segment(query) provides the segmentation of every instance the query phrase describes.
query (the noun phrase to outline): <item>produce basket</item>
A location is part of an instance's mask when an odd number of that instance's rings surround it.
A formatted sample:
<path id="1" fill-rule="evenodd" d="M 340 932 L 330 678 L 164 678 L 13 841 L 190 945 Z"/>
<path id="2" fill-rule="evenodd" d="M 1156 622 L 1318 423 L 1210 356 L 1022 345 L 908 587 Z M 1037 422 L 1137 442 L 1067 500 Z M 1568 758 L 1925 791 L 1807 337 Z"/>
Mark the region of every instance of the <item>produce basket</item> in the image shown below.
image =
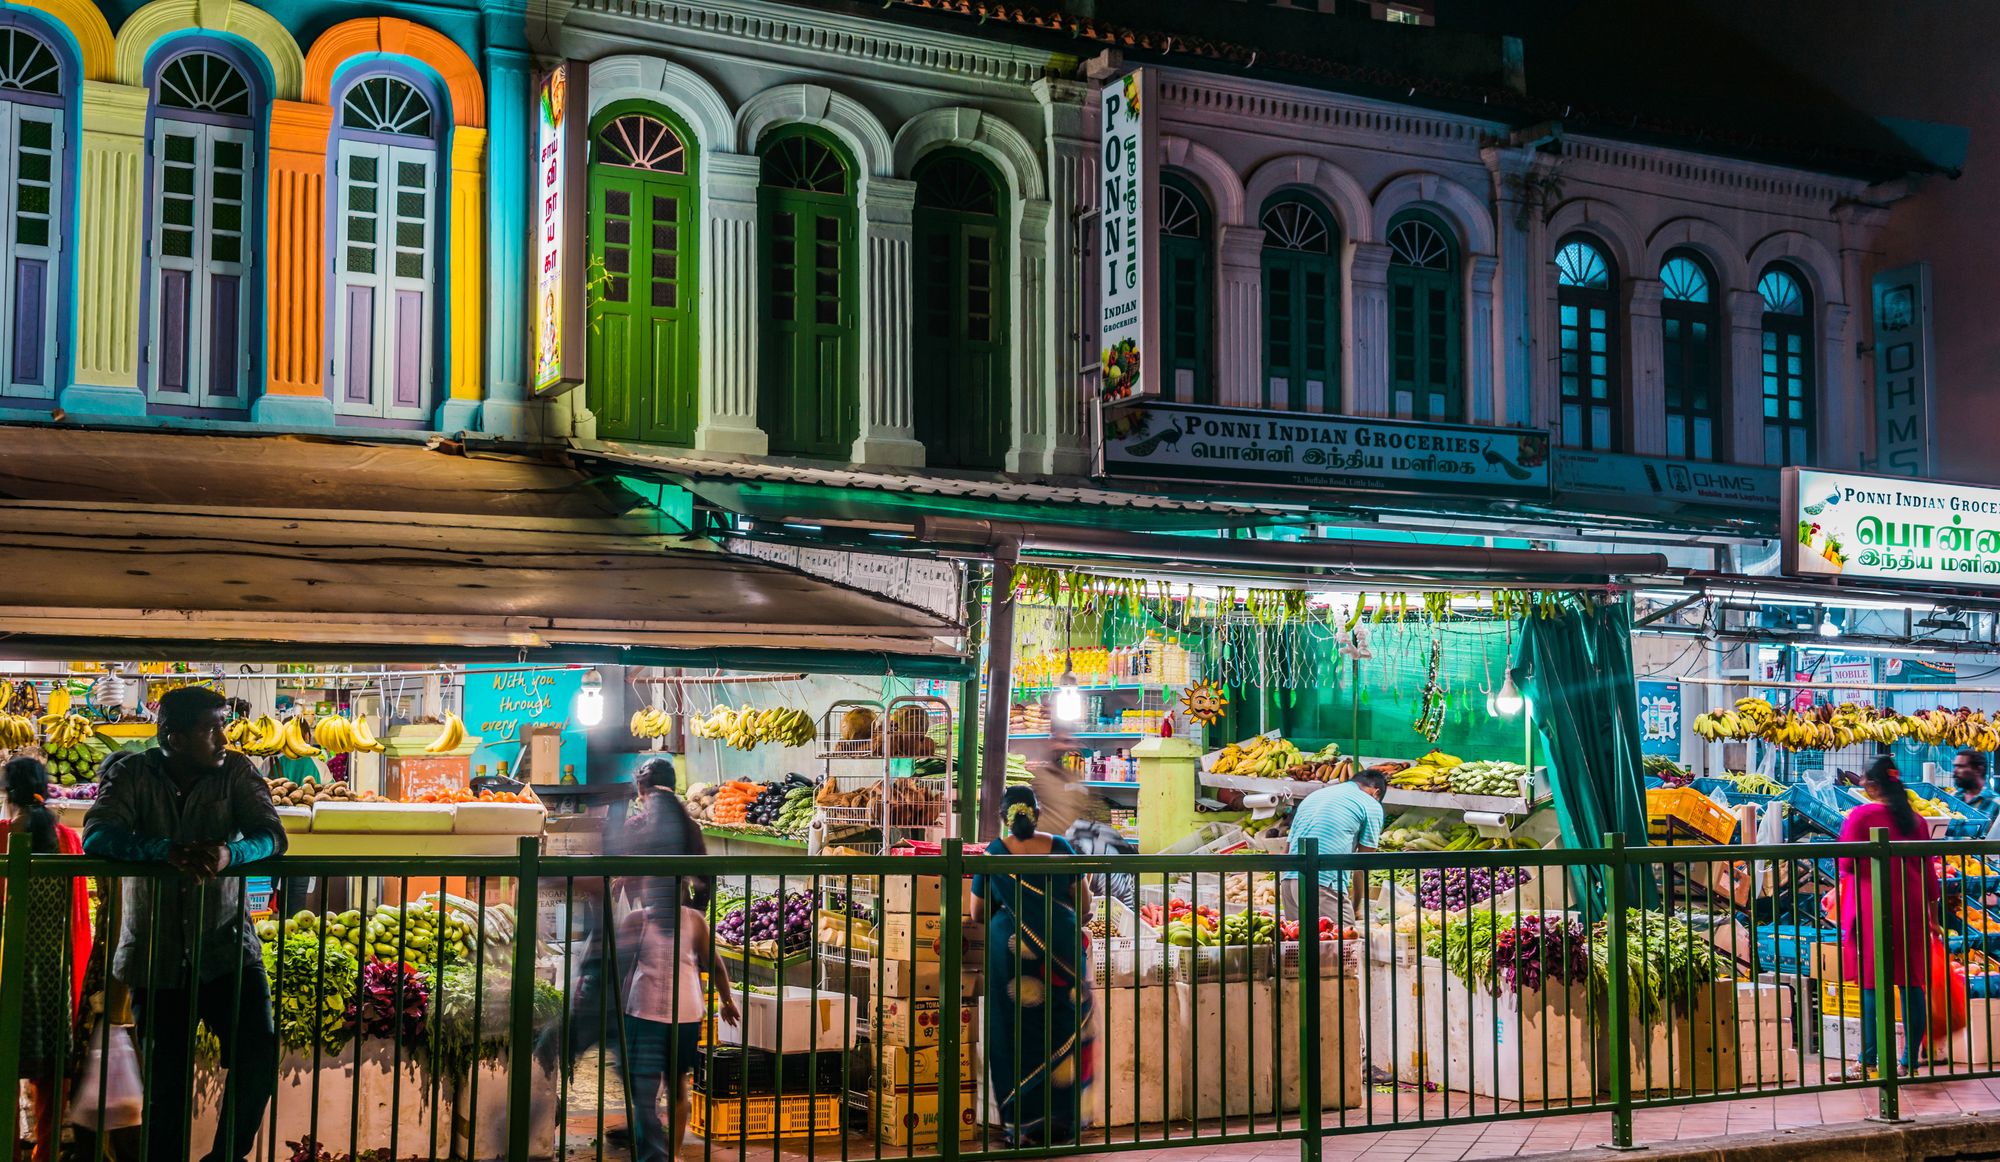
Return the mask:
<path id="1" fill-rule="evenodd" d="M 838 1136 L 844 1132 L 841 1109 L 841 1098 L 837 1095 L 785 1097 L 781 1099 L 771 1094 L 747 1097 L 698 1098 L 693 1102 L 690 1121 L 692 1131 L 713 1141 Z"/>
<path id="2" fill-rule="evenodd" d="M 1276 968 L 1272 945 L 1254 946 L 1246 945 L 1198 945 L 1194 946 L 1164 945 L 1169 979 L 1176 983 L 1261 980 L 1272 978 Z"/>
<path id="3" fill-rule="evenodd" d="M 1094 978 L 1099 987 L 1141 987 L 1165 984 L 1168 978 L 1165 951 L 1167 946 L 1154 936 L 1143 935 L 1135 937 L 1116 936 L 1094 943 L 1091 950 Z"/>
<path id="4" fill-rule="evenodd" d="M 694 1094 L 716 1098 L 735 1098 L 748 1092 L 753 1100 L 780 1090 L 788 1097 L 839 1094 L 846 1089 L 842 1066 L 844 1053 L 837 1051 L 779 1056 L 763 1050 L 717 1044 L 695 1058 L 693 1072 Z"/>
<path id="5" fill-rule="evenodd" d="M 1727 844 L 1737 829 L 1737 819 L 1709 797 L 1691 788 L 1667 788 L 1647 791 L 1648 833 L 1653 843 L 1671 845 L 1678 841 L 1706 844 Z"/>
<path id="6" fill-rule="evenodd" d="M 1319 940 L 1319 975 L 1324 979 L 1354 976 L 1358 973 L 1360 953 L 1364 942 L 1359 936 L 1343 939 Z M 1302 971 L 1303 941 L 1284 940 L 1279 943 L 1278 973 L 1287 980 L 1299 977 Z"/>
<path id="7" fill-rule="evenodd" d="M 1229 846 L 1247 841 L 1249 836 L 1243 829 L 1233 824 L 1213 822 L 1204 825 L 1176 842 L 1161 849 L 1159 855 L 1191 855 L 1203 852 L 1213 845 Z"/>
<path id="8" fill-rule="evenodd" d="M 1812 971 L 1816 945 L 1838 942 L 1839 929 L 1831 927 L 1805 927 L 1788 924 L 1768 924 L 1753 929 L 1759 972 L 1774 972 L 1784 975 L 1807 975 Z"/>

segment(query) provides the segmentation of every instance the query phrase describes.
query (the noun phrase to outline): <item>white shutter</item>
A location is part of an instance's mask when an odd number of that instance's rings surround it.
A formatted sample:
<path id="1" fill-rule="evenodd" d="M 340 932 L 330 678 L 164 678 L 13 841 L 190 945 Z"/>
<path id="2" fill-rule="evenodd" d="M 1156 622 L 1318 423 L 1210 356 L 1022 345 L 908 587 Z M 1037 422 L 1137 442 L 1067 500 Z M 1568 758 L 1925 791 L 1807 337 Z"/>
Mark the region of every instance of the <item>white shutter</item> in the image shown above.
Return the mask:
<path id="1" fill-rule="evenodd" d="M 336 321 L 333 374 L 335 407 L 340 414 L 421 421 L 429 417 L 435 359 L 432 239 L 435 216 L 436 154 L 431 150 L 344 140 L 337 163 Z"/>
<path id="2" fill-rule="evenodd" d="M 252 282 L 250 211 L 255 182 L 253 133 L 246 129 L 161 119 L 155 124 L 151 234 L 149 397 L 156 402 L 193 406 L 240 408 L 248 405 Z"/>
<path id="3" fill-rule="evenodd" d="M 62 164 L 65 159 L 61 109 L 9 102 L 0 123 L 0 165 L 4 165 L 5 227 L 0 236 L 0 319 L 7 321 L 6 342 L 0 344 L 0 394 L 20 398 L 53 399 L 55 392 L 57 285 L 61 269 Z"/>

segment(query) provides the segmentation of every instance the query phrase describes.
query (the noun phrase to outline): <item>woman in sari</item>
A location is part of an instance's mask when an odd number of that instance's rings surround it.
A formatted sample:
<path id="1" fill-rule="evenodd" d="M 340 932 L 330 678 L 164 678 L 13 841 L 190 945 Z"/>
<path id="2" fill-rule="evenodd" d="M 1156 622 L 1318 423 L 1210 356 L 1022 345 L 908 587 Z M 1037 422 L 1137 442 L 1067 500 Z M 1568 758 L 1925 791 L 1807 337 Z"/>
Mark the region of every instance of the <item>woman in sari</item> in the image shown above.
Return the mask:
<path id="1" fill-rule="evenodd" d="M 31 1162 L 51 1162 L 56 1156 L 60 1132 L 59 1117 L 66 1100 L 61 1074 L 75 1070 L 77 1054 L 71 1038 L 91 949 L 86 877 L 50 876 L 34 877 L 27 883 L 29 950 L 19 961 L 24 977 L 19 1053 L 20 1074 L 29 1084 L 34 1112 L 34 1145 Z M 0 831 L 0 854 L 4 854 L 17 834 L 39 854 L 81 855 L 82 849 L 78 832 L 58 823 L 47 803 L 50 775 L 41 760 L 25 756 L 12 759 L 4 767 L 4 794 L 13 816 Z"/>
<path id="2" fill-rule="evenodd" d="M 987 979 L 994 993 L 987 1004 L 986 1061 L 1006 1140 L 1015 1147 L 1077 1143 L 1082 1125 L 1081 1093 L 1093 1076 L 1095 1060 L 1082 916 L 1088 897 L 1077 875 L 1022 875 L 988 872 L 974 877 L 973 917 L 988 923 Z M 1031 787 L 1009 787 L 1002 801 L 1005 834 L 987 845 L 986 855 L 1021 857 L 1075 854 L 1067 840 L 1038 830 L 1039 808 Z"/>

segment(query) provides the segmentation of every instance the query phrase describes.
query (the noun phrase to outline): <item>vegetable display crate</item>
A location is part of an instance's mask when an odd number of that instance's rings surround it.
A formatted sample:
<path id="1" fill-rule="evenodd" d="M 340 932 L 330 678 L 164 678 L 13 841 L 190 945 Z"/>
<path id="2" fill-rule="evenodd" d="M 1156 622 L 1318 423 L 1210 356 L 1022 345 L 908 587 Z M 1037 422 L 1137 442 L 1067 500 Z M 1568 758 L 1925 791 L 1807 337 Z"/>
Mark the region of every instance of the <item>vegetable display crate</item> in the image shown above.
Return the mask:
<path id="1" fill-rule="evenodd" d="M 767 1051 L 731 1046 L 717 1046 L 694 1060 L 693 1089 L 696 1094 L 720 1099 L 748 1095 L 783 1093 L 786 1097 L 837 1095 L 845 1090 L 844 1066 L 847 1055 L 840 1051 L 779 1055 Z M 854 1062 L 861 1064 L 858 1052 Z"/>
<path id="2" fill-rule="evenodd" d="M 1831 927 L 1807 927 L 1783 924 L 1760 925 L 1754 930 L 1758 967 L 1761 972 L 1792 976 L 1809 975 L 1812 971 L 1816 945 L 1838 942 L 1839 929 Z"/>
<path id="3" fill-rule="evenodd" d="M 694 1133 L 713 1140 L 765 1140 L 777 1138 L 838 1137 L 844 1132 L 841 1099 L 838 1095 L 785 1097 L 757 1095 L 721 1098 L 697 1097 L 692 1104 L 690 1126 Z"/>
<path id="4" fill-rule="evenodd" d="M 1713 1095 L 1737 1088 L 1739 1079 L 1737 981 L 1731 980 L 1695 986 L 1690 997 L 1671 1002 L 1646 1025 L 1634 1018 L 1629 1028 L 1629 1081 L 1634 1094 L 1669 1093 L 1684 1095 Z M 1608 1030 L 1599 1027 L 1597 1070 L 1600 1077 L 1611 1078 Z"/>
<path id="5" fill-rule="evenodd" d="M 1583 985 L 1491 995 L 1483 987 L 1475 989 L 1434 961 L 1423 964 L 1421 1005 L 1436 1016 L 1425 1029 L 1430 1079 L 1449 1090 L 1465 1090 L 1479 1096 L 1526 1103 L 1586 1104 L 1596 1100 L 1595 1045 L 1587 988 Z"/>
<path id="6" fill-rule="evenodd" d="M 1301 1012 L 1302 986 L 1298 981 L 1204 982 L 1190 987 L 1188 1038 L 1193 1070 L 1192 1118 L 1205 1120 L 1297 1110 L 1301 1093 L 1300 1048 L 1294 1014 Z M 1318 981 L 1321 1107 L 1327 1110 L 1353 1108 L 1363 1102 L 1367 1077 L 1360 1023 L 1364 1009 L 1357 979 Z"/>
<path id="7" fill-rule="evenodd" d="M 739 986 L 745 983 L 755 986 L 773 986 L 781 984 L 809 989 L 814 983 L 813 953 L 809 950 L 791 953 L 780 960 L 773 960 L 741 948 L 717 942 L 714 951 L 730 966 L 733 983 Z"/>
<path id="8" fill-rule="evenodd" d="M 1803 783 L 1792 787 L 1784 799 L 1796 819 L 1830 838 L 1837 838 L 1843 826 L 1846 814 L 1857 802 L 1843 788 L 1833 787 L 1824 796 Z"/>
<path id="9" fill-rule="evenodd" d="M 1851 981 L 1843 983 L 1831 980 L 1821 980 L 1819 995 L 1820 1012 L 1825 1016 L 1847 1018 L 1861 1018 L 1864 988 L 1860 983 Z M 1900 989 L 1891 986 L 1893 1013 L 1901 1014 Z"/>
<path id="10" fill-rule="evenodd" d="M 1727 844 L 1734 835 L 1738 821 L 1735 817 L 1707 796 L 1691 788 L 1667 788 L 1647 791 L 1648 835 L 1654 844 L 1689 842 L 1700 844 Z"/>
<path id="11" fill-rule="evenodd" d="M 1101 1056 L 1099 1068 L 1084 1092 L 1083 1109 L 1111 1126 L 1152 1125 L 1186 1118 L 1193 1073 L 1192 1042 L 1184 987 L 1160 985 L 1109 990 L 1099 995 L 1092 1011 L 1092 1025 Z"/>

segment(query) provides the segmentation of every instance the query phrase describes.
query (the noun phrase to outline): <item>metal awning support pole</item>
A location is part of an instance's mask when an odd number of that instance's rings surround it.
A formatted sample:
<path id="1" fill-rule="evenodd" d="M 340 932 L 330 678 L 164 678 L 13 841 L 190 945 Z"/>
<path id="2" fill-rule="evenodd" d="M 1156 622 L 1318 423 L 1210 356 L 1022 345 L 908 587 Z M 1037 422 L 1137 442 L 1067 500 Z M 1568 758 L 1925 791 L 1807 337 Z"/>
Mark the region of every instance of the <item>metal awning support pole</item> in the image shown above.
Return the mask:
<path id="1" fill-rule="evenodd" d="M 1001 799 L 1005 789 L 1008 729 L 1011 694 L 1016 611 L 1015 574 L 1020 548 L 1019 541 L 1007 538 L 994 548 L 987 644 L 986 695 L 982 731 L 985 744 L 981 774 L 977 833 L 969 837 L 977 844 L 1000 835 Z"/>
<path id="2" fill-rule="evenodd" d="M 978 791 L 983 771 L 975 761 L 984 732 L 984 725 L 980 720 L 980 681 L 976 671 L 962 683 L 958 713 L 959 733 L 956 760 L 957 834 L 961 839 L 970 835 L 977 818 Z M 973 563 L 966 568 L 962 604 L 966 627 L 965 646 L 967 657 L 977 662 L 985 628 L 984 569 Z"/>

